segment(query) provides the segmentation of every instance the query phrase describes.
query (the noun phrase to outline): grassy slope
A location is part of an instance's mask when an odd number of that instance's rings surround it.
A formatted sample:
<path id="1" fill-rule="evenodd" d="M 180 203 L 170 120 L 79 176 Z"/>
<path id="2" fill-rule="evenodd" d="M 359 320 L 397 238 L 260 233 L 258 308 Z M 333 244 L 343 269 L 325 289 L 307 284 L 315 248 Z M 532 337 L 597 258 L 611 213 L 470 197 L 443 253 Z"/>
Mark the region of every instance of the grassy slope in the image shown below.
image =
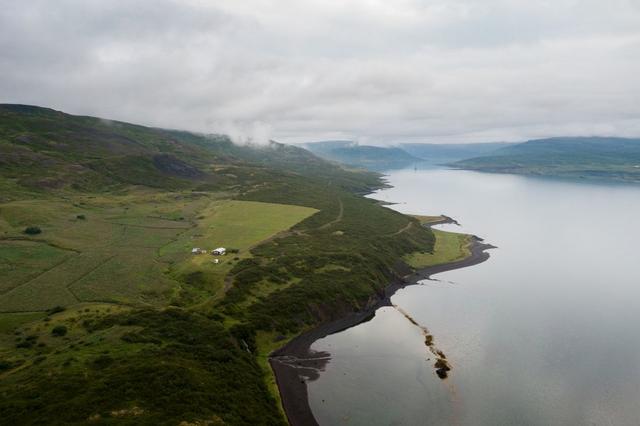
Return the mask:
<path id="1" fill-rule="evenodd" d="M 454 163 L 454 167 L 481 171 L 579 178 L 604 179 L 632 182 L 640 182 L 640 139 L 606 138 L 555 138 L 530 141 L 498 150 L 493 155 L 465 160 Z"/>
<path id="2" fill-rule="evenodd" d="M 348 172 L 298 149 L 275 144 L 263 149 L 233 146 L 225 137 L 212 138 L 61 114 L 54 111 L 11 106 L 0 108 L 0 148 L 6 155 L 0 157 L 0 183 L 4 189 L 0 202 L 0 266 L 13 275 L 0 297 L 4 309 L 41 310 L 32 317 L 0 313 L 0 415 L 11 423 L 81 423 L 91 419 L 99 423 L 176 424 L 182 420 L 231 424 L 281 424 L 272 382 L 264 368 L 266 353 L 286 339 L 314 325 L 365 305 L 394 276 L 408 271 L 402 257 L 415 251 L 431 251 L 434 235 L 417 221 L 355 194 L 381 185 L 376 174 Z M 241 250 L 214 267 L 209 256 L 190 256 L 191 246 L 231 246 Z M 43 233 L 27 238 L 20 230 L 31 225 L 41 226 Z M 67 326 L 67 335 L 55 338 L 51 333 L 56 324 Z M 64 312 L 43 312 L 54 303 L 69 305 Z M 34 275 L 51 267 L 39 280 Z"/>
<path id="3" fill-rule="evenodd" d="M 471 238 L 469 235 L 449 232 L 438 230 L 433 230 L 434 234 L 436 238 L 433 253 L 425 252 L 415 252 L 404 257 L 405 261 L 412 267 L 417 269 L 455 261 L 463 259 L 470 255 Z"/>

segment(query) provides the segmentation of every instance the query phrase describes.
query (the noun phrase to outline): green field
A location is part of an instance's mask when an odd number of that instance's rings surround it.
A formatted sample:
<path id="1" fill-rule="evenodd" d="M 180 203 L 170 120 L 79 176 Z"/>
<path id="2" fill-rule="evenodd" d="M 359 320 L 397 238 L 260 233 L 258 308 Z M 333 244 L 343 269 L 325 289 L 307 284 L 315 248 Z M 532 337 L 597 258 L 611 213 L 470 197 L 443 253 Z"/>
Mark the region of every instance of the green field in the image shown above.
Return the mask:
<path id="1" fill-rule="evenodd" d="M 139 198 L 125 197 L 108 200 L 98 198 L 69 204 L 53 201 L 0 203 L 0 216 L 10 227 L 0 243 L 0 271 L 3 275 L 0 291 L 0 312 L 36 311 L 88 301 L 115 302 L 137 305 L 156 305 L 168 302 L 181 287 L 180 276 L 197 269 L 208 275 L 206 293 L 220 291 L 226 274 L 237 259 L 250 256 L 248 249 L 259 242 L 287 229 L 317 211 L 311 208 L 245 201 L 211 199 L 207 197 L 185 198 L 180 194 L 157 196 L 142 193 Z M 213 257 L 208 255 L 192 256 L 191 247 L 215 248 L 220 246 L 239 249 L 237 254 L 224 256 L 220 264 L 213 264 Z M 43 229 L 43 233 L 29 238 L 21 233 L 22 227 L 35 223 Z"/>
<path id="2" fill-rule="evenodd" d="M 419 215 L 413 215 L 411 216 L 417 219 L 418 219 L 421 224 L 426 225 L 432 224 L 432 223 L 441 221 L 445 219 L 445 217 L 441 215 L 437 216 Z"/>
<path id="3" fill-rule="evenodd" d="M 436 239 L 433 253 L 425 252 L 415 252 L 405 257 L 405 261 L 414 268 L 418 269 L 451 262 L 463 259 L 470 255 L 470 250 L 471 240 L 469 235 L 449 232 L 438 230 L 433 230 Z"/>
<path id="4" fill-rule="evenodd" d="M 43 312 L 29 312 L 27 313 L 0 313 L 0 334 L 5 334 L 10 333 L 22 325 L 26 323 L 32 322 L 36 320 L 41 319 L 47 315 Z"/>
<path id="5" fill-rule="evenodd" d="M 5 293 L 25 282 L 27 282 L 43 272 L 55 267 L 65 261 L 75 253 L 71 251 L 60 249 L 41 242 L 25 241 L 17 240 L 13 241 L 9 240 L 4 241 L 0 240 L 0 275 L 3 279 L 0 283 L 0 293 Z"/>
<path id="6" fill-rule="evenodd" d="M 237 261 L 251 257 L 250 249 L 259 243 L 287 230 L 299 222 L 316 213 L 317 209 L 290 205 L 234 200 L 220 200 L 212 203 L 200 212 L 196 221 L 196 226 L 160 250 L 161 258 L 179 260 L 171 270 L 175 276 L 185 276 L 196 272 L 202 274 L 208 293 L 214 293 L 214 301 L 224 295 L 225 278 Z M 190 253 L 193 246 L 210 251 L 218 247 L 237 250 L 238 252 L 215 257 L 206 254 L 194 255 Z M 214 264 L 214 259 L 219 260 L 218 264 Z"/>

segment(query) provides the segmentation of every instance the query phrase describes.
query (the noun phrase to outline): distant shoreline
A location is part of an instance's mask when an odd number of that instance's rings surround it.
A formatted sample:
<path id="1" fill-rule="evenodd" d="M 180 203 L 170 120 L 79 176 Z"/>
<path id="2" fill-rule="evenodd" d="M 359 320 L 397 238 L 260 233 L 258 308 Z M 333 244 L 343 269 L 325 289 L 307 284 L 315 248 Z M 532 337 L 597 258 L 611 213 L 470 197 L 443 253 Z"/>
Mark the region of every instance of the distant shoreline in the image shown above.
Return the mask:
<path id="1" fill-rule="evenodd" d="M 306 381 L 305 376 L 315 380 L 319 375 L 318 370 L 328 361 L 329 353 L 311 351 L 310 347 L 316 341 L 329 335 L 337 333 L 367 321 L 373 317 L 378 308 L 391 305 L 391 298 L 399 289 L 416 284 L 420 281 L 427 279 L 432 275 L 443 272 L 472 266 L 486 261 L 490 256 L 488 250 L 496 247 L 489 244 L 483 243 L 482 239 L 472 235 L 473 241 L 470 249 L 471 254 L 465 258 L 457 261 L 423 268 L 403 279 L 398 279 L 392 282 L 379 294 L 371 299 L 366 308 L 360 311 L 350 313 L 342 318 L 328 323 L 322 324 L 296 337 L 282 347 L 273 352 L 269 358 L 269 363 L 274 373 L 284 409 L 289 422 L 293 426 L 299 426 L 318 425 L 309 405 Z M 457 223 L 452 219 L 444 215 L 442 220 L 424 225 L 430 227 L 435 225 L 449 223 Z"/>
<path id="2" fill-rule="evenodd" d="M 579 183 L 617 185 L 631 185 L 637 187 L 640 182 L 640 176 L 628 177 L 614 173 L 595 173 L 588 170 L 578 170 L 562 173 L 555 172 L 552 170 L 547 170 L 541 171 L 516 168 L 482 167 L 462 166 L 454 164 L 444 164 L 449 170 L 466 171 L 489 174 L 508 175 L 573 183 Z"/>

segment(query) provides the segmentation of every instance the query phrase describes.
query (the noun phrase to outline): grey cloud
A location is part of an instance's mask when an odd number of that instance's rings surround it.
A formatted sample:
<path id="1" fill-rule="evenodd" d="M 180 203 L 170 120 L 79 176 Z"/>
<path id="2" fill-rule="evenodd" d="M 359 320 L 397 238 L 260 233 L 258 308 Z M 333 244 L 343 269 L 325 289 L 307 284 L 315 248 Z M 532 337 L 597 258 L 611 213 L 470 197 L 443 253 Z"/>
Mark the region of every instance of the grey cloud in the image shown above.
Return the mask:
<path id="1" fill-rule="evenodd" d="M 293 142 L 326 137 L 353 138 L 380 144 L 423 140 L 428 142 L 507 140 L 566 134 L 640 135 L 640 7 L 635 0 L 563 0 L 530 2 L 518 0 L 435 0 L 427 1 L 337 0 L 149 1 L 3 0 L 0 14 L 0 101 L 45 105 L 75 113 L 90 114 L 153 125 L 209 132 L 229 132 L 240 138 L 273 138 Z"/>

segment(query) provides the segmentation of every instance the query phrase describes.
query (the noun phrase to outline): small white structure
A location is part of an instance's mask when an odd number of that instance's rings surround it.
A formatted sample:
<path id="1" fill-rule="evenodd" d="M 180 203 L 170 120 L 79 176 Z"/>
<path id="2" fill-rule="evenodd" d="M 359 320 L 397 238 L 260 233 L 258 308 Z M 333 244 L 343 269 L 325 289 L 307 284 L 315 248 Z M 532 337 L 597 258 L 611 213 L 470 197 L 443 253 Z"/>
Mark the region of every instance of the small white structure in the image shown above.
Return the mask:
<path id="1" fill-rule="evenodd" d="M 215 248 L 217 249 L 212 250 L 211 254 L 214 255 L 220 255 L 218 256 L 225 255 L 226 253 L 226 249 L 221 247 L 219 248 Z"/>
<path id="2" fill-rule="evenodd" d="M 200 254 L 204 252 L 205 251 L 200 248 L 199 248 L 195 247 L 197 248 L 192 248 L 192 254 Z"/>
<path id="3" fill-rule="evenodd" d="M 218 264 L 219 263 L 219 259 L 214 259 L 213 262 L 214 264 Z"/>

